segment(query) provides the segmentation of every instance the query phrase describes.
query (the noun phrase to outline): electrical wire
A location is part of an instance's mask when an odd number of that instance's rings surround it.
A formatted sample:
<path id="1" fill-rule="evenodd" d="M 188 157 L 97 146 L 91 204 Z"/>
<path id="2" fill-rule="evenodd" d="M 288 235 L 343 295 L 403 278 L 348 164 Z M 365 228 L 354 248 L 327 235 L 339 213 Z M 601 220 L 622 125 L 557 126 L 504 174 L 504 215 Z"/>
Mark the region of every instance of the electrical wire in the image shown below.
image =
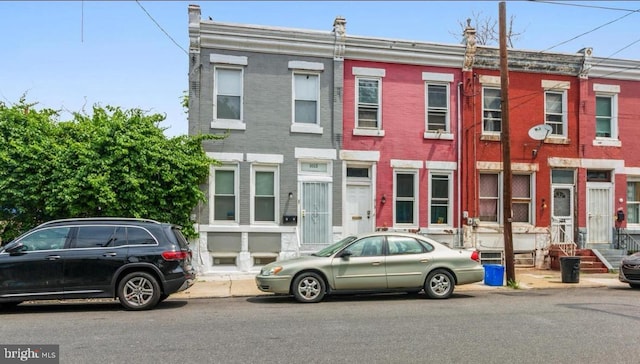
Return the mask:
<path id="1" fill-rule="evenodd" d="M 179 43 L 175 41 L 175 39 L 170 36 L 163 28 L 150 14 L 142 5 L 138 0 L 135 1 L 146 14 L 156 25 L 170 40 L 186 54 L 188 55 L 188 53 Z"/>

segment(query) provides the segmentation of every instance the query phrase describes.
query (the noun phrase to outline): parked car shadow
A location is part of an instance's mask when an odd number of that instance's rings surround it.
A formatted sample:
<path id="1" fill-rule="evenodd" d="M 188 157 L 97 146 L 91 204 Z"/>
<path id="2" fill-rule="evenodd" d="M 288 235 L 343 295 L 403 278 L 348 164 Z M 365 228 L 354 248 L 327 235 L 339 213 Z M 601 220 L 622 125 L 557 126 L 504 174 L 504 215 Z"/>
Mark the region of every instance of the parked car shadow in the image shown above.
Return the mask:
<path id="1" fill-rule="evenodd" d="M 0 307 L 0 314 L 13 314 L 71 312 L 114 312 L 118 311 L 127 312 L 137 312 L 135 311 L 127 311 L 121 306 L 118 300 L 105 300 L 101 299 L 91 300 L 84 300 L 52 301 L 42 301 L 24 302 L 14 307 Z M 168 300 L 160 303 L 151 310 L 151 311 L 177 309 L 189 304 L 187 300 Z"/>
<path id="2" fill-rule="evenodd" d="M 331 303 L 332 302 L 343 302 L 388 301 L 408 301 L 418 299 L 428 301 L 442 301 L 440 300 L 431 300 L 423 293 L 365 293 L 339 293 L 326 296 L 321 302 Z M 259 304 L 298 303 L 293 296 L 283 295 L 261 295 L 247 298 L 247 302 Z M 471 295 L 458 293 L 454 293 L 448 300 L 464 299 L 474 297 Z"/>

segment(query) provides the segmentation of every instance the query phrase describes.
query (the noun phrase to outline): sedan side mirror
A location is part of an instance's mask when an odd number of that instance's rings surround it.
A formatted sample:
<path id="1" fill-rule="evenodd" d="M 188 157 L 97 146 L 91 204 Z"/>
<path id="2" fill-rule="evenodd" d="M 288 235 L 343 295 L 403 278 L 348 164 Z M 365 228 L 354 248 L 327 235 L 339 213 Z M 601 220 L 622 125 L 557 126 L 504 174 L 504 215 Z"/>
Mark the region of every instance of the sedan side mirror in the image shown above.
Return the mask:
<path id="1" fill-rule="evenodd" d="M 345 251 L 342 251 L 339 255 L 341 258 L 346 259 L 351 256 L 352 256 L 352 252 L 348 250 L 343 250 Z"/>

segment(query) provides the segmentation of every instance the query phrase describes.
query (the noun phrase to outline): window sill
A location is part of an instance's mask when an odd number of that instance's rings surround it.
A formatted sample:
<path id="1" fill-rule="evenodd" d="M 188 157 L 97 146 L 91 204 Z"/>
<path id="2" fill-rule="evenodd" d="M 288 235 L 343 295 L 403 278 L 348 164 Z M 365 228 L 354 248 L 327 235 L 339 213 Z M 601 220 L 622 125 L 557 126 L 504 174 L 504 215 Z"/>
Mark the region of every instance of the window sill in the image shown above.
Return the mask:
<path id="1" fill-rule="evenodd" d="M 482 134 L 480 138 L 480 140 L 487 141 L 495 141 L 500 142 L 501 140 L 501 135 L 499 134 Z"/>
<path id="2" fill-rule="evenodd" d="M 621 147 L 621 141 L 617 139 L 607 138 L 601 138 L 595 137 L 597 138 L 593 140 L 593 146 L 604 146 L 617 147 Z"/>
<path id="3" fill-rule="evenodd" d="M 246 130 L 246 125 L 243 121 L 237 120 L 229 120 L 219 119 L 211 122 L 211 129 L 221 129 L 228 130 L 226 129 L 237 130 Z"/>
<path id="4" fill-rule="evenodd" d="M 424 134 L 423 138 L 426 139 L 434 139 L 449 140 L 453 140 L 455 136 L 451 133 L 445 132 L 441 132 L 425 131 Z"/>
<path id="5" fill-rule="evenodd" d="M 360 136 L 379 136 L 381 137 L 385 135 L 385 131 L 384 130 L 372 129 L 353 129 L 353 135 Z"/>
<path id="6" fill-rule="evenodd" d="M 544 141 L 545 144 L 551 144 L 566 145 L 570 144 L 570 140 L 568 138 L 560 136 L 550 136 L 552 137 L 547 137 Z"/>
<path id="7" fill-rule="evenodd" d="M 323 128 L 316 124 L 307 124 L 295 123 L 291 125 L 290 132 L 293 133 L 297 133 L 318 134 L 323 134 Z"/>

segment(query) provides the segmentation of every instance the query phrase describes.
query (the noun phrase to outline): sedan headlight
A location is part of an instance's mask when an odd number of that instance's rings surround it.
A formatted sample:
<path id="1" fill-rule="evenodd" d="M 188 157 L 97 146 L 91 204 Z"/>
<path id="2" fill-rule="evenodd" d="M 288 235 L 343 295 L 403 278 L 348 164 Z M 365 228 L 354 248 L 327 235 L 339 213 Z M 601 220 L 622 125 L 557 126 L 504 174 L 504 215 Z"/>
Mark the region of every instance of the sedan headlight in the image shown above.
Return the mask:
<path id="1" fill-rule="evenodd" d="M 281 266 L 277 266 L 269 268 L 266 267 L 261 270 L 261 275 L 266 276 L 275 275 L 282 271 L 283 267 Z"/>

